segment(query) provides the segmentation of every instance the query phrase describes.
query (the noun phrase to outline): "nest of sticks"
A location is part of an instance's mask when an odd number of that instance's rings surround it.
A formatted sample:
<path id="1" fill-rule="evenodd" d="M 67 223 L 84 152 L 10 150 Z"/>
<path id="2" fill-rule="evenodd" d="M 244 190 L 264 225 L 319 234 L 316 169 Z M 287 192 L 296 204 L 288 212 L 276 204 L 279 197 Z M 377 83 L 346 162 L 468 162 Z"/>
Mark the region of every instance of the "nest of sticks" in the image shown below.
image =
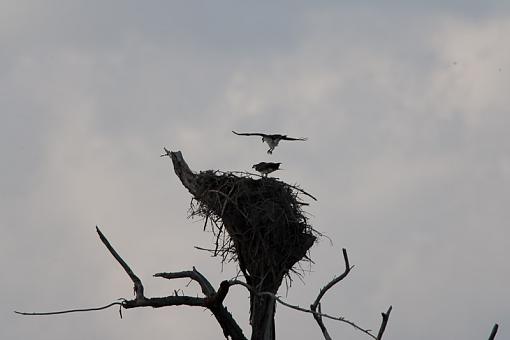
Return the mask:
<path id="1" fill-rule="evenodd" d="M 320 234 L 311 227 L 302 208 L 306 204 L 298 198 L 303 195 L 315 198 L 299 188 L 273 178 L 264 177 L 254 178 L 248 173 L 226 173 L 218 171 L 205 171 L 195 175 L 194 182 L 195 190 L 190 209 L 190 215 L 205 218 L 204 229 L 210 225 L 215 238 L 215 248 L 208 250 L 225 261 L 236 260 L 248 283 L 254 283 L 260 290 L 276 291 L 285 277 L 290 278 L 289 273 L 296 272 L 295 266 L 300 260 L 309 261 L 308 252 Z"/>

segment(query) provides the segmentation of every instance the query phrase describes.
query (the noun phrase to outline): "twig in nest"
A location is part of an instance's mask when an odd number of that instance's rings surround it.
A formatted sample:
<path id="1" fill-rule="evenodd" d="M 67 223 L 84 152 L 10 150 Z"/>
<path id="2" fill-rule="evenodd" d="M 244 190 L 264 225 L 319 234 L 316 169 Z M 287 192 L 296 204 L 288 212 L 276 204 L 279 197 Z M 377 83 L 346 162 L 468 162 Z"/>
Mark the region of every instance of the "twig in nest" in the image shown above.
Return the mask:
<path id="1" fill-rule="evenodd" d="M 297 197 L 302 191 L 296 191 L 295 187 L 274 179 L 255 180 L 250 177 L 239 177 L 230 173 L 209 170 L 189 175 L 192 190 L 188 188 L 193 195 L 189 216 L 201 216 L 211 225 L 214 236 L 212 251 L 213 256 L 221 256 L 223 262 L 229 258 L 238 260 L 244 273 L 248 267 L 251 275 L 260 278 L 265 273 L 269 272 L 273 275 L 275 284 L 279 283 L 281 277 L 293 272 L 293 265 L 301 260 L 310 261 L 306 253 L 316 239 L 315 234 L 319 235 L 308 222 Z"/>
<path id="2" fill-rule="evenodd" d="M 225 174 L 238 174 L 247 175 L 247 177 L 259 177 L 263 179 L 277 181 L 283 184 L 300 192 L 316 201 L 317 201 L 317 198 L 300 188 L 296 185 L 291 185 L 277 179 L 273 178 L 268 179 L 268 178 L 262 175 L 254 173 L 241 171 L 230 171 L 226 172 L 218 170 L 217 172 Z M 167 155 L 168 154 L 163 154 L 162 157 Z M 169 151 L 167 150 L 165 149 L 165 151 Z"/>

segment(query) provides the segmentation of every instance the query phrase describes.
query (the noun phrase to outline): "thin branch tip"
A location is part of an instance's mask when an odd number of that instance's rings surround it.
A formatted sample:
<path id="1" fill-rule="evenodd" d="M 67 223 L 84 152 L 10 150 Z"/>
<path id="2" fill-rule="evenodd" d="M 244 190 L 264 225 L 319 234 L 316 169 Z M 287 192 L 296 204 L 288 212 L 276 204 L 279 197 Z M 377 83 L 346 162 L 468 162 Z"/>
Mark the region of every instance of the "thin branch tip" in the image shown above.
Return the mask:
<path id="1" fill-rule="evenodd" d="M 490 335 L 488 339 L 489 340 L 494 340 L 499 327 L 499 326 L 496 322 L 493 327 Z"/>
<path id="2" fill-rule="evenodd" d="M 166 156 L 170 157 L 170 156 L 172 152 L 165 147 L 163 147 L 165 153 L 161 155 L 160 156 L 160 157 L 164 157 Z"/>
<path id="3" fill-rule="evenodd" d="M 382 313 L 381 312 L 382 318 L 382 320 L 376 340 L 381 340 L 386 328 L 389 318 L 390 314 L 392 310 L 392 305 L 390 305 L 387 311 Z"/>
<path id="4" fill-rule="evenodd" d="M 348 256 L 346 248 L 342 248 L 343 258 L 344 256 L 345 267 L 350 269 L 351 269 L 351 266 L 350 265 Z"/>
<path id="5" fill-rule="evenodd" d="M 40 316 L 49 315 L 66 314 L 71 313 L 82 312 L 97 311 L 106 309 L 113 306 L 118 305 L 123 308 L 123 302 L 119 301 L 117 301 L 107 305 L 99 307 L 88 308 L 76 309 L 64 310 L 60 311 L 48 312 L 30 312 L 32 313 L 15 311 L 13 312 L 20 315 L 29 316 Z"/>

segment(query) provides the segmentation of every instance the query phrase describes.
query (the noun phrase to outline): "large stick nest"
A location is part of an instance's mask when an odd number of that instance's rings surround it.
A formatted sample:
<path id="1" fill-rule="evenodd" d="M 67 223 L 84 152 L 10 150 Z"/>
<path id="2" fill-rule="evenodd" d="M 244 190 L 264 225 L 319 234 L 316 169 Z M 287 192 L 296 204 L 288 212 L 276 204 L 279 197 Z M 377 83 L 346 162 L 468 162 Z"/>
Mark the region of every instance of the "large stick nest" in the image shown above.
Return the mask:
<path id="1" fill-rule="evenodd" d="M 215 240 L 215 248 L 211 250 L 214 255 L 222 257 L 224 261 L 231 259 L 237 260 L 244 275 L 253 282 L 261 284 L 260 288 L 276 291 L 282 280 L 300 260 L 309 260 L 307 253 L 316 240 L 317 233 L 308 222 L 307 218 L 302 208 L 304 204 L 298 197 L 303 194 L 313 197 L 296 187 L 273 178 L 255 178 L 248 174 L 228 173 L 217 171 L 206 171 L 191 175 L 187 179 L 183 179 L 176 166 L 176 159 L 172 156 L 176 172 L 193 196 L 190 212 L 190 216 L 198 216 L 205 219 L 204 227 L 211 224 Z"/>

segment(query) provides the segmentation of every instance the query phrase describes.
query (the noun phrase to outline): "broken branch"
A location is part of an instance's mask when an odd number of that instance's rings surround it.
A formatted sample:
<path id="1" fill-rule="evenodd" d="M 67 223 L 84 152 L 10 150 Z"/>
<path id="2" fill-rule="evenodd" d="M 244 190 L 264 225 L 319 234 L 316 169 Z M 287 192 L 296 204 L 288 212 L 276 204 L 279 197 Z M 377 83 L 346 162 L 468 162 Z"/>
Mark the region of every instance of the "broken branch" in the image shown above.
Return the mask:
<path id="1" fill-rule="evenodd" d="M 494 340 L 497 332 L 498 330 L 499 325 L 496 322 L 493 327 L 490 335 L 488 340 Z"/>
<path id="2" fill-rule="evenodd" d="M 140 299 L 144 298 L 144 288 L 141 281 L 126 263 L 115 250 L 97 226 L 96 225 L 96 230 L 100 238 L 100 239 L 112 255 L 123 268 L 128 275 L 134 283 L 134 291 L 136 299 Z"/>
<path id="3" fill-rule="evenodd" d="M 392 308 L 392 306 L 390 306 L 386 313 L 381 313 L 382 315 L 382 322 L 376 339 L 379 340 L 381 340 L 387 324 Z"/>

